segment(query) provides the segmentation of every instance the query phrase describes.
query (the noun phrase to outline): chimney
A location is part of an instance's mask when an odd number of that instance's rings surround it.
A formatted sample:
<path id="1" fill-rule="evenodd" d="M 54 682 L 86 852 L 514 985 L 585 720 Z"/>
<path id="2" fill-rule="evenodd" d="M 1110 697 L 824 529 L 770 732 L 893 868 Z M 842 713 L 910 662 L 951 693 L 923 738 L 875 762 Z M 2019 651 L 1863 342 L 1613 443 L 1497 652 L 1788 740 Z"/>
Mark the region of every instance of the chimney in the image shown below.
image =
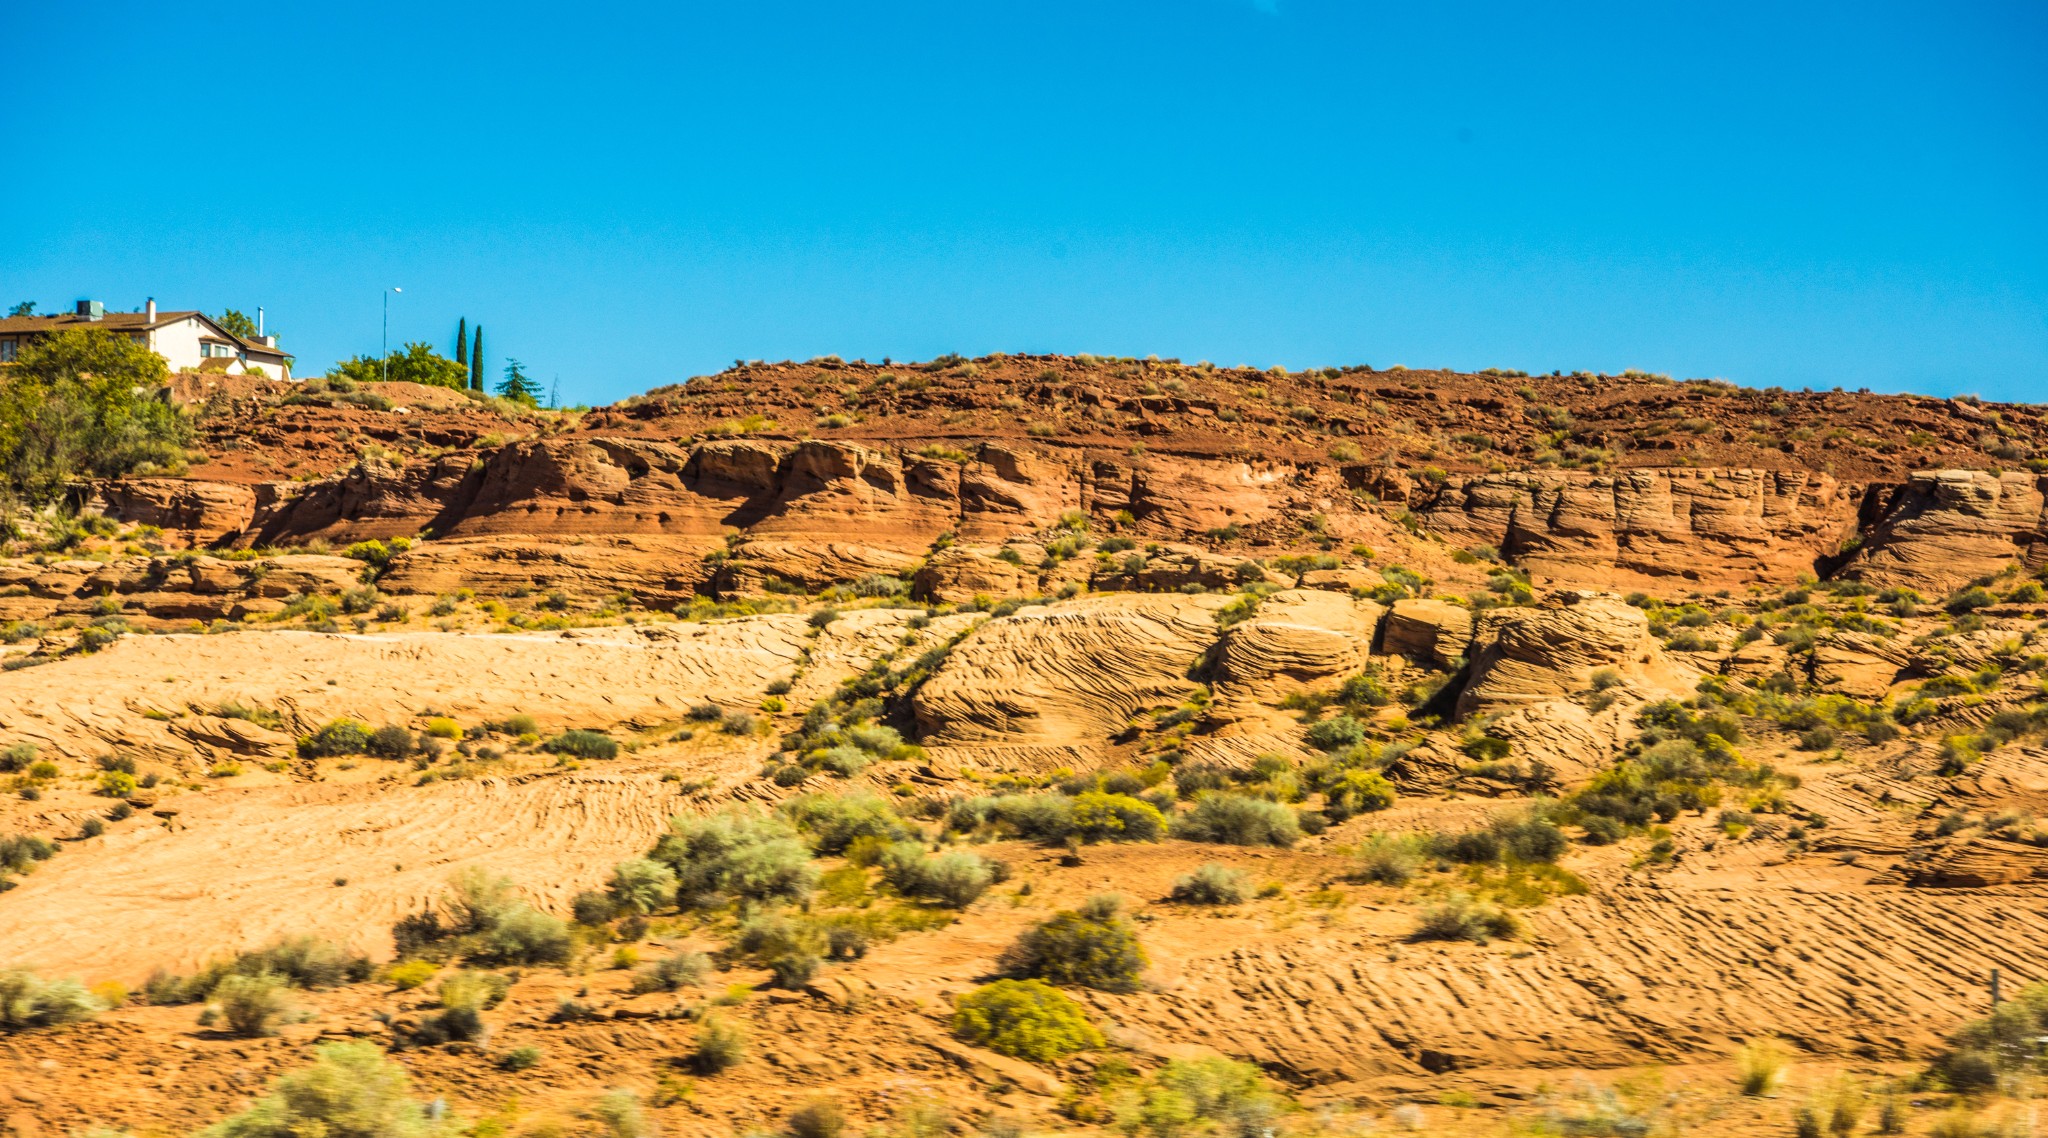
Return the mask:
<path id="1" fill-rule="evenodd" d="M 157 311 L 156 302 L 152 296 L 146 300 L 145 313 L 146 322 L 153 325 L 156 321 L 157 317 Z"/>
<path id="2" fill-rule="evenodd" d="M 263 306 L 259 306 L 258 310 L 257 327 L 257 335 L 259 339 L 264 338 L 265 315 Z"/>
<path id="3" fill-rule="evenodd" d="M 104 306 L 102 302 L 95 300 L 79 300 L 76 306 L 75 315 L 82 317 L 90 321 L 99 321 L 103 319 L 104 313 Z"/>

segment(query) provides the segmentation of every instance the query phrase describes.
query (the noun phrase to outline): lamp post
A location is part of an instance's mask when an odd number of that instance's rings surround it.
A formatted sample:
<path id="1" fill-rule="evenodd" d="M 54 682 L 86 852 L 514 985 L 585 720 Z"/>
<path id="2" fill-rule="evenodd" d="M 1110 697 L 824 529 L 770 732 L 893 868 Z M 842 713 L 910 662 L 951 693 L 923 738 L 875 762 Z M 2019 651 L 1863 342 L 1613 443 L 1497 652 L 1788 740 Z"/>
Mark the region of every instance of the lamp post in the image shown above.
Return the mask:
<path id="1" fill-rule="evenodd" d="M 394 286 L 384 290 L 382 294 L 383 306 L 383 324 L 380 380 L 388 382 L 388 316 L 390 296 L 395 293 L 402 293 L 402 288 Z"/>

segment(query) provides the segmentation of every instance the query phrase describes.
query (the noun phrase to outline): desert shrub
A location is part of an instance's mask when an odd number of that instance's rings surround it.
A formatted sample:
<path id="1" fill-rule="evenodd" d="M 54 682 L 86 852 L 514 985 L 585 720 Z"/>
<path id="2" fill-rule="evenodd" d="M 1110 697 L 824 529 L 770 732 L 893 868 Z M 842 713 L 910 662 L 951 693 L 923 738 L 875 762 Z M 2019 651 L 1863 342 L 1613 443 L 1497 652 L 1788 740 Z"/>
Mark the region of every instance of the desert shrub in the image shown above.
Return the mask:
<path id="1" fill-rule="evenodd" d="M 843 1138 L 848 1124 L 842 1110 L 832 1098 L 820 1096 L 811 1099 L 793 1111 L 785 1120 L 785 1128 L 792 1138 Z"/>
<path id="2" fill-rule="evenodd" d="M 1157 808 L 1148 802 L 1128 795 L 1091 791 L 1075 796 L 1070 807 L 1068 833 L 1085 841 L 1157 841 L 1167 829 L 1165 818 Z"/>
<path id="3" fill-rule="evenodd" d="M 884 880 L 904 896 L 928 899 L 951 908 L 963 908 L 979 899 L 996 880 L 996 872 L 989 859 L 967 852 L 954 852 L 932 857 L 916 842 L 899 842 L 886 847 L 878 861 Z"/>
<path id="4" fill-rule="evenodd" d="M 1153 1138 L 1175 1138 L 1192 1133 L 1252 1136 L 1276 1132 L 1285 1103 L 1266 1083 L 1257 1066 L 1217 1056 L 1208 1058 L 1173 1060 L 1137 1090 L 1119 1119 L 1121 1130 Z"/>
<path id="5" fill-rule="evenodd" d="M 297 750 L 302 757 L 330 757 L 365 753 L 371 739 L 371 729 L 365 724 L 351 719 L 337 719 L 325 724 L 312 734 L 298 739 Z"/>
<path id="6" fill-rule="evenodd" d="M 607 924 L 619 915 L 618 901 L 610 892 L 598 890 L 584 890 L 576 894 L 572 901 L 572 918 L 576 923 L 587 926 L 597 926 Z"/>
<path id="7" fill-rule="evenodd" d="M 1354 875 L 1359 880 L 1376 884 L 1403 885 L 1420 873 L 1427 844 L 1416 837 L 1375 834 L 1364 843 Z"/>
<path id="8" fill-rule="evenodd" d="M 362 748 L 363 753 L 382 758 L 398 760 L 411 756 L 419 747 L 412 733 L 404 726 L 389 724 L 374 729 Z"/>
<path id="9" fill-rule="evenodd" d="M 1745 1043 L 1736 1053 L 1737 1080 L 1742 1094 L 1752 1096 L 1764 1096 L 1774 1093 L 1783 1080 L 1789 1060 L 1784 1045 L 1773 1039 L 1766 1038 Z"/>
<path id="10" fill-rule="evenodd" d="M 1424 909 L 1410 938 L 1417 941 L 1438 940 L 1467 940 L 1483 944 L 1492 939 L 1509 939 L 1519 934 L 1519 924 L 1513 916 L 1497 906 L 1460 893 L 1454 893 L 1443 902 Z"/>
<path id="11" fill-rule="evenodd" d="M 699 907 L 726 895 L 754 901 L 805 901 L 816 886 L 819 872 L 795 828 L 785 819 L 730 812 L 703 817 L 676 816 L 649 856 L 670 866 L 677 875 L 679 904 Z"/>
<path id="12" fill-rule="evenodd" d="M 752 736 L 761 730 L 762 722 L 754 716 L 743 712 L 732 712 L 723 717 L 720 723 L 720 731 L 725 734 L 735 736 Z"/>
<path id="13" fill-rule="evenodd" d="M 1990 1016 L 1967 1023 L 1948 1038 L 1949 1049 L 1932 1063 L 1932 1073 L 1957 1092 L 1970 1093 L 1995 1090 L 2003 1077 L 2043 1070 L 2037 1038 L 2048 1034 L 2048 983 L 2031 985 L 1997 1006 Z"/>
<path id="14" fill-rule="evenodd" d="M 743 1029 L 714 1016 L 706 1018 L 699 1029 L 695 1046 L 689 1058 L 689 1065 L 700 1074 L 711 1075 L 721 1073 L 740 1064 L 746 1057 L 746 1036 Z"/>
<path id="15" fill-rule="evenodd" d="M 574 728 L 548 740 L 542 746 L 544 750 L 556 754 L 589 759 L 616 759 L 620 749 L 617 741 L 604 733 Z"/>
<path id="16" fill-rule="evenodd" d="M 1248 879 L 1243 872 L 1209 862 L 1192 873 L 1177 878 L 1171 888 L 1170 896 L 1173 901 L 1193 904 L 1234 905 L 1244 902 L 1249 890 Z"/>
<path id="17" fill-rule="evenodd" d="M 13 1032 L 90 1020 L 102 1010 L 102 1004 L 76 979 L 45 980 L 25 970 L 0 970 L 0 1031 Z"/>
<path id="18" fill-rule="evenodd" d="M 1004 955 L 1002 968 L 1013 977 L 1042 979 L 1055 984 L 1085 986 L 1113 992 L 1137 991 L 1139 979 L 1148 961 L 1132 924 L 1122 916 L 1117 898 L 1104 896 L 1091 899 L 1079 909 L 1063 911 L 1023 933 Z"/>
<path id="19" fill-rule="evenodd" d="M 827 943 L 824 933 L 815 925 L 778 912 L 770 912 L 755 916 L 742 924 L 733 943 L 733 951 L 752 958 L 772 971 L 775 986 L 794 989 L 802 987 L 812 979 L 821 962 Z"/>
<path id="20" fill-rule="evenodd" d="M 224 959 L 212 961 L 190 976 L 179 976 L 161 971 L 152 975 L 141 990 L 146 1002 L 157 1005 L 183 1004 L 208 999 L 217 986 L 228 976 L 268 976 L 287 986 L 311 989 L 328 988 L 369 978 L 373 966 L 367 957 L 346 952 L 340 945 L 316 937 L 305 936 L 286 939 Z"/>
<path id="21" fill-rule="evenodd" d="M 271 1092 L 248 1110 L 202 1131 L 199 1138 L 306 1138 L 317 1135 L 344 1138 L 450 1138 L 464 1130 L 454 1119 L 433 1119 L 426 1108 L 410 1097 L 410 1080 L 404 1069 L 375 1046 L 364 1041 L 321 1045 L 311 1067 L 280 1077 Z"/>
<path id="22" fill-rule="evenodd" d="M 398 990 L 411 990 L 422 986 L 440 970 L 431 962 L 419 960 L 411 960 L 393 964 L 385 972 L 385 978 Z"/>
<path id="23" fill-rule="evenodd" d="M 1353 768 L 1338 772 L 1326 783 L 1324 812 L 1332 822 L 1340 822 L 1359 814 L 1387 809 L 1396 801 L 1396 793 L 1392 784 L 1377 771 Z"/>
<path id="24" fill-rule="evenodd" d="M 1104 1036 L 1090 1023 L 1083 1009 L 1067 995 L 1040 979 L 1000 980 L 979 988 L 958 1000 L 951 1027 L 961 1038 L 1004 1055 L 1040 1062 L 1054 1061 L 1076 1052 L 1104 1046 Z"/>
<path id="25" fill-rule="evenodd" d="M 671 991 L 701 983 L 711 964 L 710 958 L 703 953 L 693 952 L 679 952 L 636 970 L 632 980 L 632 990 L 636 992 Z"/>
<path id="26" fill-rule="evenodd" d="M 1279 803 L 1241 795 L 1210 792 L 1198 799 L 1192 810 L 1175 820 L 1173 836 L 1189 840 L 1221 844 L 1290 846 L 1300 837 L 1300 826 L 1295 813 Z"/>
<path id="27" fill-rule="evenodd" d="M 917 836 L 917 830 L 902 819 L 887 801 L 871 793 L 836 795 L 813 793 L 798 796 L 781 804 L 777 812 L 810 838 L 812 846 L 819 854 L 839 854 L 859 838 L 873 838 L 885 841 L 900 841 Z"/>
<path id="28" fill-rule="evenodd" d="M 202 1023 L 220 1021 L 235 1035 L 252 1038 L 273 1034 L 278 1022 L 293 1010 L 287 992 L 289 985 L 283 978 L 267 971 L 250 975 L 232 974 L 224 978 L 213 990 L 207 1010 L 210 1016 L 202 1019 Z"/>
<path id="29" fill-rule="evenodd" d="M 499 916 L 492 927 L 482 932 L 480 941 L 469 956 L 478 962 L 504 964 L 561 964 L 569 959 L 573 946 L 571 934 L 565 922 L 524 904 L 516 904 Z"/>
<path id="30" fill-rule="evenodd" d="M 674 870 L 667 864 L 645 858 L 634 858 L 617 864 L 607 885 L 607 890 L 619 911 L 628 910 L 645 916 L 675 903 L 677 880 Z"/>
<path id="31" fill-rule="evenodd" d="M 38 863 L 55 855 L 58 851 L 57 845 L 39 836 L 33 835 L 0 835 L 0 882 L 11 874 L 24 874 L 33 870 Z"/>
<path id="32" fill-rule="evenodd" d="M 498 1064 L 501 1069 L 512 1072 L 516 1072 L 528 1070 L 538 1065 L 544 1057 L 544 1051 L 536 1045 L 523 1045 L 508 1051 L 499 1059 Z"/>
<path id="33" fill-rule="evenodd" d="M 1333 752 L 1362 743 L 1366 738 L 1366 729 L 1363 722 L 1347 714 L 1341 714 L 1312 724 L 1304 734 L 1304 742 L 1322 751 Z"/>

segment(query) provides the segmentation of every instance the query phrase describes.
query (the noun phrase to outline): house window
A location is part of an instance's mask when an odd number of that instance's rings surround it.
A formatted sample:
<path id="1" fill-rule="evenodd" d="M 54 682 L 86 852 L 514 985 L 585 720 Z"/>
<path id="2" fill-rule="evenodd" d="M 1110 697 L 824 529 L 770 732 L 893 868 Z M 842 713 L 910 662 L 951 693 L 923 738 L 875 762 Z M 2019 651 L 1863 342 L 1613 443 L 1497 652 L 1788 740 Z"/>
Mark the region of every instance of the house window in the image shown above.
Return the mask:
<path id="1" fill-rule="evenodd" d="M 12 362 L 16 359 L 17 341 L 13 339 L 0 339 L 0 362 Z"/>

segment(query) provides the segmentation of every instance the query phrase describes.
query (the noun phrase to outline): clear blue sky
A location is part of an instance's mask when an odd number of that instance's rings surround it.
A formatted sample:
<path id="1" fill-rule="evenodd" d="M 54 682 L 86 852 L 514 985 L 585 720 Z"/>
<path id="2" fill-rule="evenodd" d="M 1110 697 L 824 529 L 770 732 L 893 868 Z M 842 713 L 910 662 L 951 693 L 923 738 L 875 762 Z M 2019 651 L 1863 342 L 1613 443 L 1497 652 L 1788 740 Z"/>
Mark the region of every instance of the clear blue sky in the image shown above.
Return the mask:
<path id="1" fill-rule="evenodd" d="M 12 126 L 0 198 L 0 299 L 60 307 L 90 295 L 117 307 L 265 308 L 305 373 L 378 346 L 379 288 L 396 283 L 392 337 L 450 344 L 457 316 L 483 321 L 493 367 L 516 355 L 569 402 L 603 401 L 749 358 L 924 358 L 949 351 L 1085 351 L 1297 367 L 1341 363 L 1662 371 L 1740 381 L 2048 399 L 2048 6 L 2041 3 L 1376 4 L 1310 0 L 997 0 L 611 4 L 158 3 L 13 6 L 0 88 Z"/>

